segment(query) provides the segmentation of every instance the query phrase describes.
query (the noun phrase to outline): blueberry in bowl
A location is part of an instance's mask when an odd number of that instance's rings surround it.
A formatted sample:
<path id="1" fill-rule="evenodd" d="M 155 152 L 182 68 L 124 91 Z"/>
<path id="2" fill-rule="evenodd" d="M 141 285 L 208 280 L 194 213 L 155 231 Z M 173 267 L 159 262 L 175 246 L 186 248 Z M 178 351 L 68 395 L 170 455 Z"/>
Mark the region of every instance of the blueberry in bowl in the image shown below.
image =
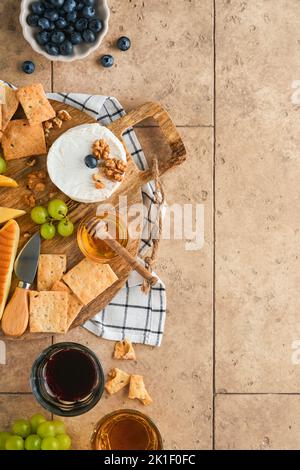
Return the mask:
<path id="1" fill-rule="evenodd" d="M 108 23 L 110 14 L 107 2 L 107 0 L 21 0 L 21 7 L 20 20 L 23 30 L 23 35 L 35 51 L 43 55 L 50 60 L 63 61 L 71 61 L 84 58 L 97 49 L 101 43 L 108 30 Z"/>

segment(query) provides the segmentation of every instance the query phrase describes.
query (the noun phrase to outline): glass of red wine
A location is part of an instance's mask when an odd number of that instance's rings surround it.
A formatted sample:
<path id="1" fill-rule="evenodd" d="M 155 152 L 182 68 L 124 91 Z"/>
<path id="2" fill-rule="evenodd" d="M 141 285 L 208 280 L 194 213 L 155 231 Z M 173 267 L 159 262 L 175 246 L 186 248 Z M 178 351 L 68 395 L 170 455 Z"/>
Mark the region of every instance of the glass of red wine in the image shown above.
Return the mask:
<path id="1" fill-rule="evenodd" d="M 104 373 L 100 362 L 95 354 L 89 348 L 76 343 L 66 342 L 52 345 L 43 351 L 33 364 L 30 381 L 33 394 L 39 403 L 48 410 L 57 415 L 68 417 L 81 415 L 93 408 L 101 398 L 104 388 Z"/>

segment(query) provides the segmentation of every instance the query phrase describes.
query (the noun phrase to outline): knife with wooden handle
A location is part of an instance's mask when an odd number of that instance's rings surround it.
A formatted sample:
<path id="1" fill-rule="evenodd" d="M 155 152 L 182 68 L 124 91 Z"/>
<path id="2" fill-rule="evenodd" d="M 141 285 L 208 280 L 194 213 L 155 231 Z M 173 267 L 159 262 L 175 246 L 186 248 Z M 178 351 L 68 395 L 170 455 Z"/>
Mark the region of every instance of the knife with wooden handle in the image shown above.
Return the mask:
<path id="1" fill-rule="evenodd" d="M 35 278 L 37 270 L 40 252 L 41 243 L 40 234 L 36 233 L 27 243 L 20 252 L 15 263 L 15 273 L 20 281 L 10 301 L 6 307 L 2 319 L 1 326 L 4 334 L 8 336 L 17 337 L 21 336 L 25 332 L 28 325 L 29 318 L 28 295 L 28 291 L 32 284 Z"/>

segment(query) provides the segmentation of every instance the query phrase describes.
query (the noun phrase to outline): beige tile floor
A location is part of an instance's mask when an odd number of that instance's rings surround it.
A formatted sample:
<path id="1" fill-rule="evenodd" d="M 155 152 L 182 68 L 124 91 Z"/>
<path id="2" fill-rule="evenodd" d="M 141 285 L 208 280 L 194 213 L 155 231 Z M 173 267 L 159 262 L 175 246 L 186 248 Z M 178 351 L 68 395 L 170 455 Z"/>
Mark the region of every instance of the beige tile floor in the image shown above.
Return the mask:
<path id="1" fill-rule="evenodd" d="M 4 0 L 0 6 L 0 77 L 19 85 L 32 80 L 20 72 L 19 65 L 24 59 L 33 59 L 38 67 L 34 79 L 42 82 L 48 90 L 100 93 L 116 96 L 128 111 L 146 100 L 158 100 L 166 106 L 179 127 L 188 150 L 189 160 L 186 165 L 164 178 L 169 203 L 202 202 L 205 206 L 205 246 L 200 252 L 186 253 L 183 241 L 163 242 L 157 270 L 167 284 L 169 301 L 165 339 L 160 349 L 137 346 L 139 363 L 126 365 L 129 371 L 137 368 L 145 376 L 155 400 L 148 412 L 158 424 L 162 432 L 166 449 L 245 449 L 300 448 L 300 369 L 292 358 L 294 341 L 300 338 L 298 290 L 300 278 L 298 263 L 300 223 L 297 207 L 299 196 L 299 106 L 292 101 L 292 82 L 300 78 L 299 2 L 252 0 L 153 0 L 149 1 L 109 0 L 112 13 L 109 33 L 101 49 L 83 62 L 52 65 L 32 52 L 21 37 L 16 15 L 18 0 Z M 3 428 L 19 413 L 29 415 L 36 407 L 29 391 L 28 376 L 33 359 L 50 341 L 43 340 L 30 343 L 8 343 L 8 364 L 0 367 L 0 421 Z M 129 404 L 122 394 L 111 398 L 105 397 L 93 411 L 81 418 L 67 420 L 77 448 L 86 449 L 93 426 L 104 413 Z M 111 365 L 112 344 L 98 339 L 80 328 L 68 334 L 68 338 L 91 346 L 102 359 L 107 371 Z M 137 131 L 148 156 L 167 153 L 156 130 L 147 123 Z M 114 49 L 115 38 L 124 33 L 133 39 L 133 49 L 125 55 Z M 97 62 L 101 54 L 110 51 L 115 55 L 117 65 L 111 70 L 103 70 Z"/>

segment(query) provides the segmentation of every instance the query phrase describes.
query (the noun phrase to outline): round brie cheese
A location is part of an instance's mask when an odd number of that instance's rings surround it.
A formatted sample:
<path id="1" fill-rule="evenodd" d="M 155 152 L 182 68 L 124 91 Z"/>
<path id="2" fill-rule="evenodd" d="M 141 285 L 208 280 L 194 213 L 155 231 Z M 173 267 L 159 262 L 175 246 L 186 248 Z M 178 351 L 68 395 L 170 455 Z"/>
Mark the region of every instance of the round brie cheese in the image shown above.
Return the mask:
<path id="1" fill-rule="evenodd" d="M 96 140 L 103 139 L 109 144 L 111 156 L 122 160 L 126 162 L 126 153 L 122 144 L 116 136 L 107 128 L 97 123 L 92 124 L 84 124 L 73 128 L 67 131 L 63 134 L 54 142 L 49 151 L 47 159 L 47 167 L 49 176 L 53 183 L 64 193 L 70 198 L 76 201 L 84 203 L 94 203 L 104 201 L 119 187 L 121 183 L 112 181 L 101 175 L 101 180 L 105 185 L 105 189 L 97 189 L 93 180 L 93 175 L 98 173 L 98 168 L 92 169 L 88 168 L 85 164 L 85 157 L 92 153 L 92 148 L 93 144 Z"/>

